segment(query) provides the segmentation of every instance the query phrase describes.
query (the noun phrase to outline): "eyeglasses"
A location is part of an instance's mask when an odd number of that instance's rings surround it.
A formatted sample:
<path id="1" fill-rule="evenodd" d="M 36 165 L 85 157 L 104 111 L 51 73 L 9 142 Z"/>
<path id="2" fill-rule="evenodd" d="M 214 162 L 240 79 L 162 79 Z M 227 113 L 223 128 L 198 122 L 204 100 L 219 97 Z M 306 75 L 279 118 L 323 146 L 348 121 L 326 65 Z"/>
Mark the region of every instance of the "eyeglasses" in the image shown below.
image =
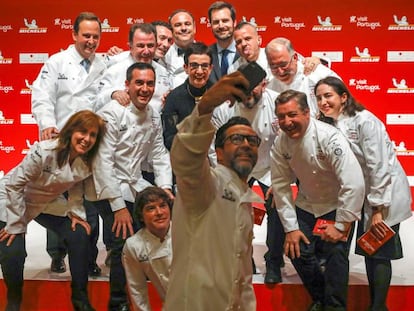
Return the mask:
<path id="1" fill-rule="evenodd" d="M 280 68 L 281 69 L 285 69 L 290 66 L 291 63 L 295 54 L 293 54 L 290 59 L 289 62 L 283 62 L 279 64 L 274 64 L 269 66 L 272 71 L 275 71 Z"/>
<path id="2" fill-rule="evenodd" d="M 209 69 L 210 65 L 209 63 L 204 63 L 200 64 L 195 62 L 191 62 L 190 64 L 189 62 L 189 66 L 191 70 L 196 70 L 201 67 L 202 70 L 205 71 Z"/>
<path id="3" fill-rule="evenodd" d="M 260 145 L 261 141 L 261 140 L 258 136 L 254 135 L 247 135 L 237 134 L 233 134 L 224 139 L 224 142 L 228 140 L 230 140 L 231 143 L 235 145 L 241 145 L 246 139 L 249 144 L 249 145 L 253 147 L 257 147 Z"/>

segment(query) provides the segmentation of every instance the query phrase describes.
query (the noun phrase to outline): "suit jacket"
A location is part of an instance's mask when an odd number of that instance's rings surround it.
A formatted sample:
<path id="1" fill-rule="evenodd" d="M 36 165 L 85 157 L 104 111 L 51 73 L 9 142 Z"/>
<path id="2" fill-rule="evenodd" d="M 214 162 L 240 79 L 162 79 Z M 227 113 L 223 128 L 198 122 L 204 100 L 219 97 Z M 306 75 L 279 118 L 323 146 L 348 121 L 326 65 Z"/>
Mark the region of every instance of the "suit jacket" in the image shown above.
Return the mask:
<path id="1" fill-rule="evenodd" d="M 215 43 L 209 46 L 212 52 L 212 56 L 213 69 L 211 72 L 209 79 L 212 83 L 214 83 L 221 78 L 221 68 L 218 55 L 218 51 L 217 44 Z M 233 63 L 240 57 L 238 53 L 236 51 L 235 57 L 234 55 Z"/>

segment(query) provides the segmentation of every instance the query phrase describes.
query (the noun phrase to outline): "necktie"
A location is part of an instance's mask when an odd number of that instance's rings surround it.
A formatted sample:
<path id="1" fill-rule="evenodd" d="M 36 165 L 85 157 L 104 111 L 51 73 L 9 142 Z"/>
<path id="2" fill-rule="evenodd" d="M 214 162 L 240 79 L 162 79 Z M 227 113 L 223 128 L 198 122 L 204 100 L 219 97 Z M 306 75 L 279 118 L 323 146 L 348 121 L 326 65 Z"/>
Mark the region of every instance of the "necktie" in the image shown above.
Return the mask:
<path id="1" fill-rule="evenodd" d="M 177 48 L 177 52 L 178 56 L 179 56 L 183 55 L 185 51 L 183 49 L 179 48 Z"/>
<path id="2" fill-rule="evenodd" d="M 221 64 L 221 74 L 222 76 L 227 74 L 229 64 L 228 63 L 227 54 L 228 56 L 229 50 L 225 49 L 223 49 L 221 53 L 222 53 Z"/>
<path id="3" fill-rule="evenodd" d="M 91 64 L 89 60 L 87 59 L 83 59 L 80 64 L 83 66 L 87 73 L 89 73 L 89 69 Z"/>

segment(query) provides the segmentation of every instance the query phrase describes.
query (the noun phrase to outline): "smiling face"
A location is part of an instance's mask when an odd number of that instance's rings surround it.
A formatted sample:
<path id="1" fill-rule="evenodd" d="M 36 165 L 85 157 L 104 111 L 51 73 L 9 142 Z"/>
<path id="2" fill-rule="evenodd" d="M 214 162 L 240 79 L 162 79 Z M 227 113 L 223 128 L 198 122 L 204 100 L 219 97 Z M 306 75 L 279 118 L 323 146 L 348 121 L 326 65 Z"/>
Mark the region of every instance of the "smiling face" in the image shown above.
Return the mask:
<path id="1" fill-rule="evenodd" d="M 154 33 L 146 33 L 138 29 L 134 33 L 133 39 L 130 48 L 130 52 L 132 56 L 136 62 L 151 63 L 154 57 L 156 48 L 156 39 Z"/>
<path id="2" fill-rule="evenodd" d="M 130 97 L 132 102 L 138 110 L 144 110 L 150 101 L 154 92 L 155 86 L 155 77 L 154 72 L 150 69 L 142 69 L 144 70 L 137 69 L 133 69 L 132 74 L 131 81 L 126 80 L 126 85 L 127 91 Z"/>
<path id="3" fill-rule="evenodd" d="M 332 86 L 325 84 L 319 84 L 315 92 L 316 97 L 319 110 L 326 116 L 333 118 L 335 121 L 342 112 L 344 105 L 347 101 L 347 97 L 346 93 L 339 95 Z"/>
<path id="4" fill-rule="evenodd" d="M 237 23 L 232 19 L 230 9 L 226 8 L 214 10 L 211 13 L 211 26 L 214 37 L 219 41 L 225 41 L 233 38 L 234 29 Z"/>
<path id="5" fill-rule="evenodd" d="M 151 233 L 160 238 L 164 238 L 168 231 L 170 224 L 170 208 L 166 201 L 160 198 L 154 201 L 149 202 L 145 204 L 142 210 L 142 219 L 146 227 Z"/>
<path id="6" fill-rule="evenodd" d="M 71 34 L 75 43 L 75 47 L 79 54 L 84 58 L 90 58 L 95 52 L 99 45 L 101 36 L 101 32 L 99 24 L 97 21 L 84 20 L 79 23 L 79 32 Z"/>
<path id="7" fill-rule="evenodd" d="M 178 47 L 185 48 L 191 44 L 194 40 L 195 33 L 196 31 L 193 19 L 188 13 L 184 12 L 179 12 L 172 17 L 170 21 L 173 30 L 172 35 L 173 33 L 174 40 Z"/>
<path id="8" fill-rule="evenodd" d="M 210 56 L 206 54 L 191 54 L 188 58 L 188 65 L 185 63 L 184 68 L 188 75 L 189 83 L 193 86 L 197 88 L 201 88 L 206 85 L 210 75 L 212 69 L 211 60 Z"/>
<path id="9" fill-rule="evenodd" d="M 91 150 L 95 143 L 98 135 L 98 127 L 94 126 L 90 126 L 92 127 L 77 130 L 73 132 L 71 137 L 70 152 L 70 162 L 78 156 L 84 155 Z"/>
<path id="10" fill-rule="evenodd" d="M 235 171 L 242 180 L 247 180 L 248 175 L 250 174 L 254 167 L 257 161 L 258 151 L 258 146 L 251 146 L 245 138 L 242 143 L 238 145 L 232 143 L 230 139 L 226 139 L 232 135 L 237 134 L 245 135 L 257 136 L 254 130 L 250 127 L 246 125 L 233 125 L 227 129 L 225 134 L 225 139 L 223 147 L 216 148 L 217 157 L 218 163 L 219 163 Z"/>
<path id="11" fill-rule="evenodd" d="M 276 109 L 276 116 L 277 116 L 280 128 L 292 139 L 298 139 L 304 136 L 310 121 L 310 116 L 309 109 L 302 110 L 296 100 L 292 99 L 285 103 L 281 103 L 277 104 Z"/>
<path id="12" fill-rule="evenodd" d="M 164 57 L 168 50 L 173 43 L 172 31 L 166 27 L 161 25 L 156 25 L 157 39 L 157 47 L 155 51 L 155 58 L 159 59 Z"/>
<path id="13" fill-rule="evenodd" d="M 241 28 L 234 31 L 234 38 L 237 50 L 239 54 L 249 62 L 257 60 L 259 56 L 260 50 L 260 40 L 257 33 L 255 29 L 252 25 L 246 24 Z"/>
<path id="14" fill-rule="evenodd" d="M 285 46 L 281 44 L 275 44 L 267 50 L 267 57 L 268 63 L 274 77 L 282 82 L 286 84 L 290 84 L 293 80 L 296 74 L 297 70 L 297 61 L 298 57 L 296 53 L 291 54 Z"/>

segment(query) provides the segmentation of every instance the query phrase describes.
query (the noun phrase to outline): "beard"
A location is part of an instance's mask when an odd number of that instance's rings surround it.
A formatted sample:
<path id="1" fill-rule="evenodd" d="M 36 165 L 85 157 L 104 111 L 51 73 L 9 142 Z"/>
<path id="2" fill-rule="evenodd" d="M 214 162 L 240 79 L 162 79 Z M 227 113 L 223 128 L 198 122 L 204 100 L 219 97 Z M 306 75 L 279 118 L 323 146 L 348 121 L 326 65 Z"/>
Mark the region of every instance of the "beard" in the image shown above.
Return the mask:
<path id="1" fill-rule="evenodd" d="M 237 162 L 237 157 L 234 157 L 230 164 L 231 164 L 231 168 L 237 173 L 239 177 L 243 178 L 247 178 L 252 171 L 257 161 L 257 156 L 253 155 L 251 155 L 252 161 L 249 163 L 245 161 L 244 160 L 241 164 L 238 160 Z"/>
<path id="2" fill-rule="evenodd" d="M 233 162 L 232 165 L 233 170 L 237 173 L 240 178 L 247 178 L 253 169 L 253 165 L 241 165 L 237 163 Z"/>
<path id="3" fill-rule="evenodd" d="M 223 41 L 228 39 L 234 36 L 233 35 L 231 32 L 226 33 L 228 34 L 218 34 L 214 33 L 214 37 L 218 40 L 216 41 Z"/>

